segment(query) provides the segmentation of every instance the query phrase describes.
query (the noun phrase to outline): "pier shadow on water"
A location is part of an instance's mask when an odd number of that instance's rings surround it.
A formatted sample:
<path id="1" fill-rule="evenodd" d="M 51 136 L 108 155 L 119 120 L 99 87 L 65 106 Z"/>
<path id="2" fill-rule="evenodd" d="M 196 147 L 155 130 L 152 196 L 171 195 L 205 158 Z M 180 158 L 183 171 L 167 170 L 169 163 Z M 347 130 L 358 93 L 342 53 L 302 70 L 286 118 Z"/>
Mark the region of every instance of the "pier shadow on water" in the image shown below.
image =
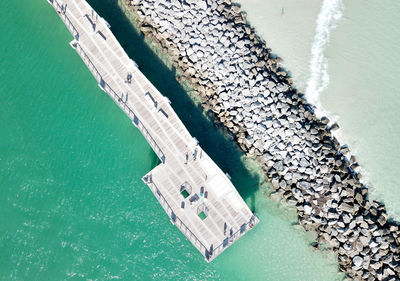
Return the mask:
<path id="1" fill-rule="evenodd" d="M 130 58 L 136 62 L 143 73 L 161 93 L 169 98 L 172 104 L 171 105 L 191 134 L 198 139 L 201 146 L 225 173 L 226 171 L 232 177 L 232 181 L 240 194 L 246 201 L 252 211 L 255 212 L 255 194 L 259 188 L 263 180 L 259 175 L 246 168 L 242 158 L 244 154 L 235 142 L 221 129 L 217 129 L 212 122 L 203 114 L 203 110 L 200 105 L 196 105 L 187 94 L 185 90 L 175 79 L 175 69 L 169 69 L 157 55 L 149 47 L 144 40 L 144 36 L 137 31 L 118 5 L 118 1 L 112 0 L 89 0 L 88 2 L 97 12 L 101 16 L 106 19 L 111 26 L 112 31 Z"/>

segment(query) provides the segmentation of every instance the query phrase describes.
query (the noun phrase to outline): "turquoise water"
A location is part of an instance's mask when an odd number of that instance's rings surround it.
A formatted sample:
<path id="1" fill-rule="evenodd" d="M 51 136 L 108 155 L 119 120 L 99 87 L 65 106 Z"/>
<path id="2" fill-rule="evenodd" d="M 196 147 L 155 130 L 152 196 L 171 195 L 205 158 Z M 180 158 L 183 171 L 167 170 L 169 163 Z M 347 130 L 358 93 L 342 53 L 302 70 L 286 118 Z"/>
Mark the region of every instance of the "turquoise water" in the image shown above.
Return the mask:
<path id="1" fill-rule="evenodd" d="M 251 209 L 256 211 L 261 220 L 260 224 L 208 265 L 201 255 L 170 221 L 148 188 L 139 179 L 159 162 L 144 139 L 119 108 L 102 92 L 86 67 L 68 43 L 72 38 L 50 5 L 44 0 L 0 1 L 0 36 L 1 40 L 0 51 L 0 121 L 0 270 L 0 280 L 291 280 L 341 280 L 342 275 L 338 274 L 335 257 L 322 252 L 314 252 L 309 245 L 314 236 L 297 230 L 291 225 L 295 220 L 294 212 L 266 198 L 263 180 L 244 166 L 241 153 L 236 148 L 187 97 L 182 88 L 175 81 L 173 75 L 151 52 L 122 16 L 114 1 L 89 1 L 112 24 L 113 30 L 130 56 L 138 63 L 142 70 L 162 92 L 169 97 L 174 107 L 192 133 L 220 166 L 232 176 L 233 181 Z"/>

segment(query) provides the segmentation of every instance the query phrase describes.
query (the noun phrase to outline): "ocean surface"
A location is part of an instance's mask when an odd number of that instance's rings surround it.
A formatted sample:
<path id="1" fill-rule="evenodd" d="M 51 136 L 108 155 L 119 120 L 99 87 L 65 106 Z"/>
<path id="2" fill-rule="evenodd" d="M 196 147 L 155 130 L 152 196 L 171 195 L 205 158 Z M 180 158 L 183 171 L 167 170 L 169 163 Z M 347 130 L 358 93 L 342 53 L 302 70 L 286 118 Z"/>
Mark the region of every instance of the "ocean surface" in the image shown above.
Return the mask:
<path id="1" fill-rule="evenodd" d="M 189 99 L 168 68 L 153 54 L 124 17 L 114 1 L 89 1 L 100 14 L 106 18 L 123 47 L 160 91 L 169 97 L 175 110 L 211 157 L 228 173 L 249 207 L 257 213 L 262 222 L 210 264 L 206 263 L 201 255 L 170 221 L 149 189 L 140 180 L 143 175 L 158 164 L 158 160 L 145 140 L 124 114 L 100 88 L 77 54 L 68 44 L 73 39 L 52 7 L 45 0 L 20 0 L 16 1 L 0 1 L 0 107 L 0 280 L 272 280 L 341 280 L 343 275 L 339 274 L 335 257 L 322 251 L 314 252 L 310 246 L 314 235 L 294 228 L 295 213 L 280 203 L 276 203 L 264 196 L 268 188 L 232 141 L 215 128 L 209 118 Z"/>
<path id="2" fill-rule="evenodd" d="M 384 202 L 391 217 L 400 220 L 400 187 L 398 181 L 398 170 L 400 166 L 400 151 L 398 147 L 400 134 L 400 21 L 398 16 L 400 12 L 400 2 L 393 0 L 384 1 L 374 0 L 240 0 L 242 7 L 248 14 L 248 18 L 273 51 L 284 60 L 283 66 L 290 71 L 297 88 L 306 94 L 309 101 L 318 106 L 318 113 L 338 122 L 341 127 L 335 134 L 342 143 L 347 143 L 361 165 L 362 181 L 370 187 L 370 198 Z"/>

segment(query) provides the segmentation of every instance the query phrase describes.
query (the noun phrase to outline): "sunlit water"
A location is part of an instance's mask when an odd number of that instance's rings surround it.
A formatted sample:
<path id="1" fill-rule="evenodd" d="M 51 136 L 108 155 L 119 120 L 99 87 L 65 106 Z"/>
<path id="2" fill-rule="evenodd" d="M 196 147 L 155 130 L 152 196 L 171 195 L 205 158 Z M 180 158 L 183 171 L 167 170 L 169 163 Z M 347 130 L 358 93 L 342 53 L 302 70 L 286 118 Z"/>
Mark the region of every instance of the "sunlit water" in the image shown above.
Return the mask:
<path id="1" fill-rule="evenodd" d="M 265 189 L 259 177 L 244 167 L 241 154 L 232 141 L 224 137 L 188 98 L 171 73 L 154 55 L 136 34 L 116 6 L 115 1 L 89 1 L 112 26 L 115 34 L 129 54 L 162 93 L 169 97 L 174 108 L 193 134 L 224 171 L 229 172 L 235 185 L 250 207 L 259 215 L 262 222 L 210 264 L 206 263 L 201 255 L 170 221 L 149 189 L 139 179 L 159 162 L 144 139 L 124 114 L 99 87 L 77 54 L 68 44 L 72 37 L 50 5 L 41 0 L 0 1 L 0 39 L 0 106 L 0 280 L 286 280 L 340 280 L 342 276 L 338 274 L 336 258 L 323 252 L 314 252 L 309 245 L 314 236 L 297 230 L 291 224 L 296 220 L 294 213 L 266 198 Z"/>
<path id="2" fill-rule="evenodd" d="M 348 144 L 362 166 L 363 181 L 369 185 L 372 199 L 383 200 L 393 218 L 400 219 L 400 188 L 397 181 L 398 169 L 400 165 L 400 151 L 398 147 L 400 132 L 400 23 L 399 19 L 400 5 L 399 1 L 328 0 L 324 1 L 318 0 L 241 0 L 242 7 L 248 12 L 248 18 L 275 53 L 284 59 L 283 65 L 290 70 L 297 88 L 306 93 L 309 100 L 319 106 L 318 114 L 326 114 L 333 120 L 338 121 L 341 128 L 336 134 L 341 141 Z"/>

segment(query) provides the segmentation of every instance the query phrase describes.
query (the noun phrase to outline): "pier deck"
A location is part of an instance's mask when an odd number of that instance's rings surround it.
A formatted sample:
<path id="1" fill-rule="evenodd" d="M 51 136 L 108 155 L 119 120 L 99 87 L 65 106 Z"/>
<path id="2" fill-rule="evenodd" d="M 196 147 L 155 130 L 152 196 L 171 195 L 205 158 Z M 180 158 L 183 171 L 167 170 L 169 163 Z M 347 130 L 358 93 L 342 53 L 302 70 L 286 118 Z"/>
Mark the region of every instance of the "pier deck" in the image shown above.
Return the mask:
<path id="1" fill-rule="evenodd" d="M 229 179 L 205 152 L 201 148 L 196 139 L 192 137 L 171 107 L 169 100 L 160 93 L 140 71 L 135 62 L 129 58 L 112 33 L 109 24 L 93 10 L 85 0 L 47 0 L 57 12 L 74 37 L 70 44 L 75 49 L 99 83 L 99 87 L 109 95 L 121 109 L 125 112 L 147 140 L 161 161 L 160 164 L 143 177 L 143 181 L 148 185 L 172 221 L 203 255 L 207 261 L 211 261 L 240 237 L 258 223 L 258 219 L 250 210 Z"/>

